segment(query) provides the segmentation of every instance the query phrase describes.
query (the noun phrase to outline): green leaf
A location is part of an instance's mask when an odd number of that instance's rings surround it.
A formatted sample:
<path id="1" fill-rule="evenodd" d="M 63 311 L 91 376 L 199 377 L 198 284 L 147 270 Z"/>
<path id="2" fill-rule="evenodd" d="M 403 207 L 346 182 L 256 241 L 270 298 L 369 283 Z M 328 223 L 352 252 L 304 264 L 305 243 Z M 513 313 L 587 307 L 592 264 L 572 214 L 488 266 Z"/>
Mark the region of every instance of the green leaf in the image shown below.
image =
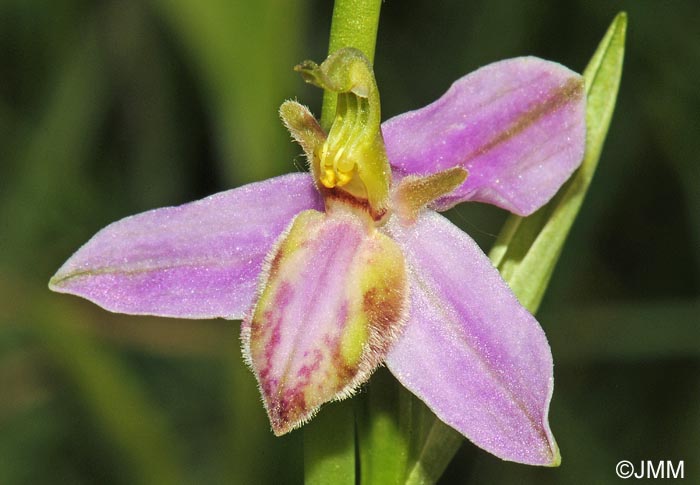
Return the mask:
<path id="1" fill-rule="evenodd" d="M 597 49 L 584 73 L 587 97 L 586 121 L 587 125 L 586 149 L 582 165 L 553 200 L 534 214 L 526 218 L 509 216 L 490 254 L 490 258 L 525 307 L 534 313 L 538 308 L 571 227 L 578 213 L 595 171 L 612 116 L 618 91 L 622 69 L 627 18 L 624 12 L 617 15 Z M 461 436 L 437 418 L 426 407 L 423 421 L 429 421 L 427 431 L 414 435 L 420 440 L 418 444 L 411 443 L 411 449 L 420 450 L 415 460 L 410 462 L 406 484 L 431 484 L 436 482 L 459 447 Z"/>
<path id="2" fill-rule="evenodd" d="M 410 458 L 405 483 L 413 485 L 431 484 L 437 482 L 463 441 L 462 435 L 438 419 L 422 401 L 405 389 L 401 389 L 403 394 L 402 399 L 411 401 L 414 408 L 412 425 L 416 430 L 413 436 L 414 438 L 410 444 Z"/>
<path id="3" fill-rule="evenodd" d="M 586 121 L 587 126 L 586 149 L 581 167 L 564 186 L 553 200 L 530 217 L 524 218 L 516 216 L 509 217 L 491 252 L 490 257 L 523 305 L 533 313 L 537 310 L 548 284 L 570 229 L 579 211 L 596 169 L 614 109 L 622 71 L 627 15 L 620 12 L 613 22 L 583 74 L 585 79 L 587 98 Z"/>

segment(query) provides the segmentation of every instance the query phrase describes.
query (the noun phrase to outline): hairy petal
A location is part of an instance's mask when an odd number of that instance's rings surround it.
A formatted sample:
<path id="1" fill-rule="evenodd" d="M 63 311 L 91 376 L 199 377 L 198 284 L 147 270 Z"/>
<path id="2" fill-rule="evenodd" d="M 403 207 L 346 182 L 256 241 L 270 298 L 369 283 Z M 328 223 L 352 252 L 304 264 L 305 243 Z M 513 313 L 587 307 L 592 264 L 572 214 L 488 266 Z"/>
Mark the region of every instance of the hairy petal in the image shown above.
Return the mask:
<path id="1" fill-rule="evenodd" d="M 397 338 L 403 322 L 407 286 L 405 266 L 401 251 L 393 241 L 375 229 L 371 219 L 358 218 L 351 210 L 326 214 L 315 211 L 306 211 L 298 215 L 288 233 L 282 237 L 269 262 L 269 274 L 261 280 L 262 293 L 252 315 L 244 321 L 242 332 L 243 351 L 257 378 L 273 430 L 278 435 L 286 433 L 309 419 L 322 403 L 349 396 L 384 359 L 389 347 Z"/>
<path id="2" fill-rule="evenodd" d="M 201 200 L 179 206 L 152 210 L 117 221 L 98 232 L 65 263 L 51 280 L 50 287 L 54 291 L 78 295 L 114 312 L 188 318 L 242 318 L 251 307 L 256 296 L 258 279 L 265 257 L 278 237 L 298 212 L 323 206 L 309 174 L 291 174 L 212 195 Z"/>
<path id="3" fill-rule="evenodd" d="M 407 322 L 403 333 L 388 355 L 387 365 L 400 382 L 425 402 L 439 418 L 459 431 L 478 446 L 505 460 L 537 465 L 558 465 L 559 453 L 548 424 L 548 410 L 553 388 L 553 365 L 549 345 L 537 321 L 519 303 L 488 259 L 468 236 L 437 213 L 425 210 L 414 226 L 405 227 L 393 220 L 387 229 L 404 251 L 409 271 L 411 303 Z"/>
<path id="4" fill-rule="evenodd" d="M 465 183 L 451 194 L 436 201 L 434 207 L 441 211 L 463 201 L 478 201 L 493 204 L 520 215 L 529 215 L 547 202 L 580 164 L 585 147 L 585 95 L 582 77 L 559 64 L 532 57 L 523 57 L 490 64 L 456 81 L 442 97 L 424 108 L 400 115 L 385 122 L 382 126 L 387 152 L 391 165 L 399 175 L 428 174 L 456 166 L 467 168 L 469 176 Z"/>

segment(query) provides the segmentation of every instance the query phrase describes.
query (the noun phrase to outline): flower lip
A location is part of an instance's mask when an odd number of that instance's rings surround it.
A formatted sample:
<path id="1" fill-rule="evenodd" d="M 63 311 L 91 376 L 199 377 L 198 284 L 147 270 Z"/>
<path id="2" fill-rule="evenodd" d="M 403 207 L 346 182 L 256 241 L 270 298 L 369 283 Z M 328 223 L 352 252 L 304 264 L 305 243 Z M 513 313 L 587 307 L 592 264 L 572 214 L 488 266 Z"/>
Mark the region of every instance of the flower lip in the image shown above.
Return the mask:
<path id="1" fill-rule="evenodd" d="M 394 241 L 377 230 L 366 213 L 359 214 L 350 207 L 345 210 L 339 206 L 333 212 L 304 211 L 297 216 L 269 255 L 269 260 L 260 282 L 260 296 L 250 316 L 245 319 L 242 329 L 243 352 L 258 381 L 268 415 L 275 434 L 285 434 L 308 420 L 324 402 L 350 396 L 385 358 L 390 347 L 398 336 L 404 324 L 407 295 L 406 270 L 402 253 Z"/>

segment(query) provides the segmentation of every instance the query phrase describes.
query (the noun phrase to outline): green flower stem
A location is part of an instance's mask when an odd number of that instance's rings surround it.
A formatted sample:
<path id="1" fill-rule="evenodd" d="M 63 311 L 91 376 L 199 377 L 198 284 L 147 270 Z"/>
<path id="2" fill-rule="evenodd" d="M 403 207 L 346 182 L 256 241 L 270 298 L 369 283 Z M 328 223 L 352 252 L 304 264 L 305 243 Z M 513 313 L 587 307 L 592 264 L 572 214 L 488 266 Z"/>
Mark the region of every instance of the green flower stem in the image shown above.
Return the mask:
<path id="1" fill-rule="evenodd" d="M 304 471 L 306 484 L 334 483 L 338 485 L 355 483 L 355 418 L 352 403 L 346 401 L 325 406 L 322 412 L 304 427 Z M 378 26 L 381 0 L 336 0 L 334 6 L 329 43 L 329 54 L 345 47 L 353 47 L 362 51 L 373 62 Z M 328 130 L 334 117 L 337 94 L 325 91 L 322 110 L 321 123 L 324 129 Z"/>
<path id="2" fill-rule="evenodd" d="M 304 480 L 306 485 L 321 485 L 328 484 L 355 485 L 355 423 L 352 401 L 346 400 L 342 402 L 327 404 L 317 416 L 303 427 L 304 466 Z"/>

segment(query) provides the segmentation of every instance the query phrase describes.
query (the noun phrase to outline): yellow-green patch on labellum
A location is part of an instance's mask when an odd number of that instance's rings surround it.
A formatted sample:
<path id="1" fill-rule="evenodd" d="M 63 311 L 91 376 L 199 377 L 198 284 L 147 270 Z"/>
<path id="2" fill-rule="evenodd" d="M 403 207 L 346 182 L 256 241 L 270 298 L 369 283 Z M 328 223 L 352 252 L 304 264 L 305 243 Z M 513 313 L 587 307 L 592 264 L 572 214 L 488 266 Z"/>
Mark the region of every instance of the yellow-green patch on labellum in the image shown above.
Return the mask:
<path id="1" fill-rule="evenodd" d="M 581 76 L 556 63 L 528 57 L 496 62 L 460 79 L 435 103 L 381 123 L 379 94 L 369 61 L 356 48 L 337 51 L 320 65 L 306 61 L 297 67 L 307 80 L 337 95 L 337 110 L 327 134 L 304 105 L 287 100 L 280 109 L 282 119 L 307 156 L 311 174 L 291 174 L 220 193 L 190 204 L 150 211 L 118 221 L 97 233 L 60 268 L 49 284 L 53 290 L 83 296 L 112 311 L 192 318 L 222 317 L 242 320 L 243 353 L 257 378 L 274 432 L 282 435 L 306 421 L 323 403 L 351 395 L 382 362 L 406 388 L 422 399 L 437 416 L 480 447 L 505 460 L 550 467 L 559 463 L 559 452 L 547 419 L 553 388 L 553 368 L 550 348 L 538 322 L 520 303 L 474 241 L 437 212 L 469 200 L 490 203 L 520 215 L 529 215 L 548 202 L 582 161 L 585 136 L 585 93 Z"/>

